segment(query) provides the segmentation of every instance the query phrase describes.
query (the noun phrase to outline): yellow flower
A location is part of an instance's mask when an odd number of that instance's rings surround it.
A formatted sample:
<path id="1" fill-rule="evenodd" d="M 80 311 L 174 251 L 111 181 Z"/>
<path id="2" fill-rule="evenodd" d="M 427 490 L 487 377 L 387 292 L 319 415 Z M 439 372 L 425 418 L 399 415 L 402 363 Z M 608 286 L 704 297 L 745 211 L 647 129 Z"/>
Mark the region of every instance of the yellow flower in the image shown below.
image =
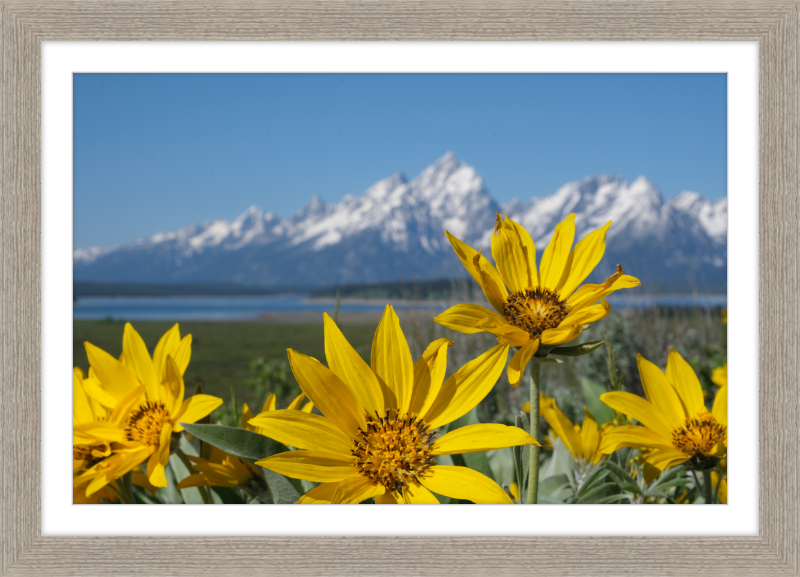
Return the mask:
<path id="1" fill-rule="evenodd" d="M 715 368 L 712 374 L 711 378 L 712 382 L 721 387 L 727 387 L 727 362 L 721 367 Z"/>
<path id="2" fill-rule="evenodd" d="M 267 436 L 264 430 L 249 423 L 254 417 L 246 402 L 243 404 L 241 419 L 241 427 L 248 430 Z M 286 410 L 301 410 L 302 412 L 311 413 L 314 407 L 313 403 L 309 401 L 302 406 L 302 410 L 300 407 L 305 397 L 305 393 L 300 393 L 290 404 Z M 273 392 L 266 400 L 262 409 L 262 413 L 276 410 L 276 398 Z"/>
<path id="3" fill-rule="evenodd" d="M 112 454 L 91 467 L 80 477 L 81 481 L 91 479 L 86 490 L 87 497 L 147 460 L 147 476 L 151 484 L 157 487 L 166 487 L 168 483 L 163 469 L 169 459 L 173 435 L 184 430 L 180 423 L 193 423 L 209 414 L 222 403 L 221 399 L 207 395 L 196 395 L 184 400 L 184 385 L 183 376 L 191 355 L 191 335 L 181 339 L 177 323 L 160 339 L 151 358 L 141 337 L 128 322 L 125 327 L 123 339 L 123 351 L 120 361 L 88 342 L 84 344 L 91 367 L 90 374 L 96 377 L 85 384 L 87 394 L 113 413 L 109 421 L 100 420 L 74 425 L 74 441 L 91 441 L 112 443 Z"/>
<path id="4" fill-rule="evenodd" d="M 660 471 L 688 461 L 690 467 L 698 469 L 709 469 L 726 453 L 727 431 L 727 398 L 726 387 L 722 387 L 716 396 L 711 413 L 706 409 L 701 385 L 693 369 L 676 351 L 671 349 L 665 374 L 656 366 L 638 354 L 637 358 L 640 376 L 647 400 L 628 392 L 609 392 L 601 396 L 601 400 L 616 411 L 640 422 L 643 426 L 620 426 L 606 432 L 599 450 L 606 455 L 622 447 L 636 447 L 649 450 L 646 458 L 648 463 Z"/>
<path id="5" fill-rule="evenodd" d="M 584 408 L 585 417 L 582 425 L 573 424 L 569 419 L 558 407 L 554 399 L 544 395 L 540 395 L 540 413 L 557 437 L 561 439 L 570 451 L 576 460 L 582 460 L 593 465 L 598 464 L 605 456 L 598 451 L 603 436 L 608 429 L 613 428 L 612 424 L 605 424 L 598 429 L 597 422 L 589 411 Z"/>
<path id="6" fill-rule="evenodd" d="M 507 217 L 503 218 L 498 214 L 491 238 L 491 249 L 497 269 L 482 254 L 445 232 L 465 268 L 481 286 L 487 299 L 495 311 L 473 304 L 462 304 L 452 307 L 435 318 L 438 323 L 463 333 L 489 332 L 497 336 L 498 340 L 519 348 L 509 364 L 508 375 L 511 385 L 517 386 L 525 367 L 537 351 L 546 352 L 547 348 L 563 344 L 575 339 L 588 324 L 604 317 L 611 311 L 604 297 L 619 289 L 640 286 L 638 279 L 625 275 L 621 267 L 603 283 L 579 286 L 595 268 L 604 254 L 606 232 L 611 225 L 610 221 L 603 227 L 588 234 L 571 250 L 575 234 L 574 213 L 570 215 L 556 227 L 552 239 L 544 250 L 538 270 L 536 264 L 536 250 L 530 234 L 520 225 Z"/>
<path id="7" fill-rule="evenodd" d="M 725 324 L 727 324 L 727 309 L 722 309 L 721 312 L 722 322 Z"/>
<path id="8" fill-rule="evenodd" d="M 249 484 L 253 479 L 260 478 L 259 474 L 251 464 L 240 458 L 229 454 L 213 446 L 208 459 L 187 455 L 187 459 L 191 462 L 193 467 L 198 472 L 183 479 L 178 485 L 178 489 L 201 486 L 231 487 Z"/>
<path id="9" fill-rule="evenodd" d="M 716 471 L 711 471 L 711 484 L 714 489 L 716 489 L 718 485 L 719 487 L 717 494 L 719 501 L 723 504 L 727 504 L 727 474 L 722 478 L 721 482 L 719 481 L 720 473 Z"/>
<path id="10" fill-rule="evenodd" d="M 358 503 L 372 497 L 379 503 L 438 503 L 432 492 L 478 503 L 512 503 L 507 493 L 491 479 L 467 467 L 437 465 L 436 456 L 537 443 L 530 435 L 521 429 L 498 424 L 479 424 L 462 427 L 439 438 L 437 429 L 463 416 L 487 395 L 501 374 L 509 345 L 500 344 L 464 366 L 444 381 L 447 349 L 453 342 L 442 338 L 430 344 L 417 362 L 413 363 L 409 348 L 394 310 L 388 304 L 372 342 L 371 367 L 355 351 L 329 316 L 324 314 L 326 367 L 318 361 L 289 349 L 288 356 L 294 374 L 303 391 L 324 416 L 293 410 L 264 412 L 249 422 L 263 429 L 266 435 L 286 445 L 303 449 L 274 455 L 255 463 L 285 476 L 323 483 L 304 495 L 298 503 Z"/>

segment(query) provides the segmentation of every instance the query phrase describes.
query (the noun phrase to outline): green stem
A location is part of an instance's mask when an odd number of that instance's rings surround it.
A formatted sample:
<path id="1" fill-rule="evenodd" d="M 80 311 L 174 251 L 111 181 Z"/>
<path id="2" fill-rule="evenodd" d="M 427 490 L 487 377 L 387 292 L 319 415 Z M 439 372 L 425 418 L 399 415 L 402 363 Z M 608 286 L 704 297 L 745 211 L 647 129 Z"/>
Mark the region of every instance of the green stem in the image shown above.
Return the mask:
<path id="1" fill-rule="evenodd" d="M 703 469 L 703 481 L 705 504 L 713 504 L 712 492 L 711 469 Z"/>
<path id="2" fill-rule="evenodd" d="M 539 441 L 540 399 L 540 382 L 541 364 L 534 358 L 530 364 L 530 434 L 535 440 Z M 535 505 L 538 501 L 539 469 L 539 446 L 530 445 L 529 478 L 528 482 L 526 503 Z"/>

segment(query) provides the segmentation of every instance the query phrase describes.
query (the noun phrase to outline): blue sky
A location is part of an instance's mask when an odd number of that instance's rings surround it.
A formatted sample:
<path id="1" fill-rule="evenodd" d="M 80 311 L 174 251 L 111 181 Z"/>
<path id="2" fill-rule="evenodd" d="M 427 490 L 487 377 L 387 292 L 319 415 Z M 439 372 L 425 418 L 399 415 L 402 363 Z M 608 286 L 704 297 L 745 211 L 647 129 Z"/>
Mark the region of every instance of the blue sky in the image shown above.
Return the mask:
<path id="1" fill-rule="evenodd" d="M 725 74 L 74 74 L 74 247 L 113 246 L 214 218 L 234 218 L 252 204 L 287 217 L 315 194 L 336 203 L 346 194 L 359 195 L 374 182 L 399 171 L 411 179 L 449 150 L 475 167 L 498 202 L 551 194 L 564 183 L 600 173 L 618 174 L 630 180 L 644 174 L 669 198 L 689 189 L 714 199 L 726 196 L 727 115 Z"/>

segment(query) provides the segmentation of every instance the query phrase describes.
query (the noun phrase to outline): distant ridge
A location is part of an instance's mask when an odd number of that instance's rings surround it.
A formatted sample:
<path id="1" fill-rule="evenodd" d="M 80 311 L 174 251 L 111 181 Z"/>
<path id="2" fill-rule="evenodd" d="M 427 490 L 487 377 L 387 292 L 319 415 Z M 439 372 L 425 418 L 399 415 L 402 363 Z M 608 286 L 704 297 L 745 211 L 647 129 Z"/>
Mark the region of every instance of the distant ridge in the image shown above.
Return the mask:
<path id="1" fill-rule="evenodd" d="M 346 196 L 339 204 L 329 204 L 315 196 L 288 220 L 252 206 L 234 221 L 216 219 L 114 248 L 76 250 L 73 255 L 74 281 L 130 283 L 221 283 L 267 287 L 323 287 L 417 279 L 461 278 L 466 274 L 444 236 L 444 229 L 487 253 L 496 211 L 504 211 L 531 232 L 540 255 L 557 223 L 573 211 L 576 215 L 577 238 L 613 219 L 607 238 L 607 252 L 594 277 L 602 278 L 618 264 L 647 283 L 675 286 L 725 285 L 727 276 L 727 198 L 712 202 L 693 192 L 685 192 L 665 202 L 657 188 L 643 176 L 630 183 L 616 176 L 602 175 L 566 184 L 550 196 L 500 205 L 493 199 L 476 170 L 449 152 L 409 182 L 401 173 L 379 181 L 360 196 Z"/>

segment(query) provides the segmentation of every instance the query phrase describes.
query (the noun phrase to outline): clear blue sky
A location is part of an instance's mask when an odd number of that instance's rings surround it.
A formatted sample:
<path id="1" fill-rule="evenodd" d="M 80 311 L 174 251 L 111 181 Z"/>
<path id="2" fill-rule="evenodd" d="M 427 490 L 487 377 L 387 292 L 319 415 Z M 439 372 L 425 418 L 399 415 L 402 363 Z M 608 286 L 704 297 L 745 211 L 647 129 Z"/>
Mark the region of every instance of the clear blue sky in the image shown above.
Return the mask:
<path id="1" fill-rule="evenodd" d="M 74 247 L 113 246 L 213 218 L 234 218 L 252 204 L 287 217 L 315 194 L 336 203 L 346 194 L 359 195 L 375 181 L 400 171 L 410 179 L 449 150 L 475 167 L 499 202 L 551 194 L 564 183 L 600 173 L 618 174 L 629 180 L 644 174 L 668 197 L 690 189 L 714 199 L 726 196 L 727 115 L 725 74 L 74 74 Z"/>

